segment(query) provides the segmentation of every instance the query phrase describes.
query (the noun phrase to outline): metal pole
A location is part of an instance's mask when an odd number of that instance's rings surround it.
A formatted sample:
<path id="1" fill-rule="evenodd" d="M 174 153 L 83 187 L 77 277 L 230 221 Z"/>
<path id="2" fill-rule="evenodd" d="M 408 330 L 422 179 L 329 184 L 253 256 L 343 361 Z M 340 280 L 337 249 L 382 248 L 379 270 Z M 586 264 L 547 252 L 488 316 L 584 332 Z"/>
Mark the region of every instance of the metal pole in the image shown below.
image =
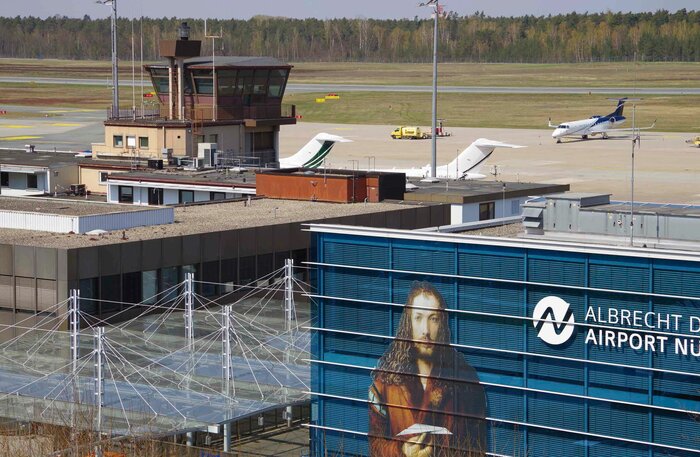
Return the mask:
<path id="1" fill-rule="evenodd" d="M 630 215 L 630 246 L 634 246 L 634 190 L 635 168 L 635 148 L 639 137 L 638 136 L 634 129 L 636 124 L 635 121 L 636 109 L 636 105 L 633 105 L 632 127 L 633 137 L 632 143 L 631 166 L 631 192 Z"/>
<path id="2" fill-rule="evenodd" d="M 294 307 L 293 284 L 293 259 L 286 259 L 285 264 L 285 292 L 284 296 L 285 298 L 285 331 L 290 333 L 293 328 L 292 322 L 293 322 Z"/>
<path id="3" fill-rule="evenodd" d="M 431 147 L 432 154 L 431 157 L 431 177 L 436 179 L 437 145 L 437 137 L 436 133 L 437 119 L 437 80 L 438 76 L 437 69 L 438 43 L 438 18 L 440 9 L 439 6 L 439 1 L 436 1 L 434 11 L 434 27 L 433 60 L 433 80 L 432 103 L 432 124 Z"/>
<path id="4" fill-rule="evenodd" d="M 71 404 L 71 440 L 75 441 L 75 428 L 77 424 L 76 413 L 76 404 L 80 403 L 80 392 L 78 386 L 78 369 L 79 347 L 79 290 L 71 289 L 70 294 L 69 324 L 70 326 L 70 345 L 72 366 L 71 369 L 72 374 L 71 378 L 73 393 L 73 401 Z"/>
<path id="5" fill-rule="evenodd" d="M 119 118 L 119 94 L 118 67 L 117 44 L 117 0 L 109 0 L 112 4 L 111 34 L 112 42 L 112 62 L 113 102 L 112 115 L 114 119 Z"/>
<path id="6" fill-rule="evenodd" d="M 73 377 L 77 376 L 77 372 L 79 353 L 79 322 L 80 290 L 72 289 L 70 293 L 70 308 L 69 312 L 70 320 L 70 343 Z"/>
<path id="7" fill-rule="evenodd" d="M 235 395 L 235 384 L 232 383 L 231 350 L 231 345 L 230 334 L 231 328 L 230 317 L 232 306 L 228 304 L 222 308 L 223 331 L 222 336 L 222 371 L 224 383 L 224 394 L 230 401 L 231 393 L 231 388 L 233 384 L 233 395 Z M 224 452 L 231 452 L 231 426 L 230 422 L 223 423 L 223 448 Z"/>
<path id="8" fill-rule="evenodd" d="M 231 340 L 230 336 L 231 328 L 230 317 L 232 306 L 228 305 L 222 308 L 222 372 L 222 376 L 224 383 L 223 393 L 228 398 L 230 398 L 232 394 L 235 395 L 235 383 L 232 382 L 233 378 L 232 374 L 231 357 Z M 231 391 L 233 387 L 233 393 Z"/>
<path id="9" fill-rule="evenodd" d="M 99 441 L 101 441 L 102 421 L 102 409 L 104 402 L 104 367 L 103 350 L 104 327 L 96 327 L 94 334 L 94 356 L 95 360 L 94 364 L 95 378 L 95 403 L 97 408 L 96 421 L 96 429 L 98 436 L 98 443 L 95 447 L 95 453 L 96 457 L 102 457 L 102 450 Z"/>
<path id="10" fill-rule="evenodd" d="M 215 37 L 212 36 L 212 80 L 213 88 L 212 86 L 213 96 L 213 106 L 212 121 L 217 121 L 217 117 L 218 105 L 217 107 L 218 99 L 217 88 L 218 84 L 217 83 L 217 79 L 215 63 Z"/>
<path id="11" fill-rule="evenodd" d="M 226 421 L 223 425 L 224 432 L 223 447 L 223 451 L 226 452 L 231 452 L 231 423 Z"/>
<path id="12" fill-rule="evenodd" d="M 185 334 L 187 346 L 191 349 L 193 345 L 194 338 L 193 315 L 193 276 L 190 272 L 186 273 L 185 286 L 185 311 L 184 315 L 185 325 Z"/>

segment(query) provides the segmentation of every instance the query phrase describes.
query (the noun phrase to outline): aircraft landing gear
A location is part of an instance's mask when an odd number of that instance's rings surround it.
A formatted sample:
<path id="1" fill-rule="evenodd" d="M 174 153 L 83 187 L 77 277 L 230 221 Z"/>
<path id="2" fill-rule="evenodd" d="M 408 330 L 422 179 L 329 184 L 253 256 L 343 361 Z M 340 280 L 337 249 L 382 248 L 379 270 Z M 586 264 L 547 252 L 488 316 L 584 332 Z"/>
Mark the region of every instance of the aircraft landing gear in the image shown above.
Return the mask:
<path id="1" fill-rule="evenodd" d="M 588 139 L 588 135 L 582 135 L 582 139 L 586 140 Z"/>
<path id="2" fill-rule="evenodd" d="M 606 134 L 608 133 L 603 133 L 602 137 L 603 139 L 607 139 L 610 137 Z"/>
<path id="3" fill-rule="evenodd" d="M 556 142 L 557 144 L 561 144 L 562 142 L 562 141 L 559 137 Z"/>

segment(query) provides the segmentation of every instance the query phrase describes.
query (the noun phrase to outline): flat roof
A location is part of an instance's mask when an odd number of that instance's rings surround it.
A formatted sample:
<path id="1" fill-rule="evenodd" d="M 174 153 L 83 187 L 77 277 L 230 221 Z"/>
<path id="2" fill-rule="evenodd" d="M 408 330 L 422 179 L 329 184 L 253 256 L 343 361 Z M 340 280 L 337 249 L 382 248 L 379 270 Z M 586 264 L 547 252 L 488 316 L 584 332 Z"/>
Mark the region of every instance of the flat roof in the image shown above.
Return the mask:
<path id="1" fill-rule="evenodd" d="M 404 197 L 406 201 L 413 201 L 442 203 L 463 204 L 481 202 L 488 200 L 499 200 L 504 198 L 512 198 L 566 192 L 570 189 L 570 184 L 550 184 L 515 182 L 479 181 L 447 181 L 441 180 L 434 183 L 417 180 L 408 181 L 419 188 L 406 193 Z"/>
<path id="2" fill-rule="evenodd" d="M 215 56 L 215 68 L 230 67 L 239 67 L 243 68 L 258 67 L 291 68 L 294 66 L 275 58 L 260 56 Z M 212 64 L 212 56 L 200 56 L 191 58 L 185 59 L 184 63 L 187 68 L 211 68 Z M 168 68 L 168 64 L 152 64 L 144 66 L 147 68 Z"/>
<path id="3" fill-rule="evenodd" d="M 14 211 L 71 216 L 82 216 L 143 211 L 150 208 L 134 205 L 122 205 L 75 199 L 58 199 L 39 197 L 8 197 L 0 196 L 0 211 Z"/>
<path id="4" fill-rule="evenodd" d="M 35 151 L 37 152 L 27 152 L 21 149 L 0 150 L 0 164 L 8 166 L 43 167 L 76 165 L 96 167 L 128 167 L 131 165 L 126 161 L 95 160 L 90 157 L 86 157 L 81 155 L 76 156 L 77 153 Z"/>
<path id="5" fill-rule="evenodd" d="M 115 231 L 99 236 L 54 233 L 14 229 L 0 229 L 0 243 L 41 247 L 64 248 L 75 248 L 122 243 L 187 235 L 191 235 L 287 223 L 320 222 L 334 218 L 404 209 L 408 206 L 423 206 L 404 203 L 367 203 L 341 204 L 288 200 L 254 199 L 249 207 L 244 201 L 228 201 L 174 208 L 175 214 L 175 224 L 141 227 Z M 109 204 L 120 211 L 129 208 L 133 210 L 144 210 L 142 206 Z"/>
<path id="6" fill-rule="evenodd" d="M 227 169 L 212 169 L 204 171 L 185 170 L 170 168 L 166 168 L 162 170 L 140 171 L 121 173 L 109 176 L 107 180 L 132 181 L 142 181 L 168 183 L 203 185 L 202 184 L 227 186 L 234 185 L 241 187 L 249 187 L 254 188 L 256 181 L 254 172 L 247 171 L 241 172 L 234 172 Z"/>
<path id="7" fill-rule="evenodd" d="M 696 205 L 670 204 L 645 202 L 634 202 L 634 212 L 637 214 L 650 214 L 696 217 L 700 217 L 700 206 Z M 630 213 L 631 202 L 627 201 L 613 201 L 608 204 L 582 208 L 583 211 L 608 212 Z"/>

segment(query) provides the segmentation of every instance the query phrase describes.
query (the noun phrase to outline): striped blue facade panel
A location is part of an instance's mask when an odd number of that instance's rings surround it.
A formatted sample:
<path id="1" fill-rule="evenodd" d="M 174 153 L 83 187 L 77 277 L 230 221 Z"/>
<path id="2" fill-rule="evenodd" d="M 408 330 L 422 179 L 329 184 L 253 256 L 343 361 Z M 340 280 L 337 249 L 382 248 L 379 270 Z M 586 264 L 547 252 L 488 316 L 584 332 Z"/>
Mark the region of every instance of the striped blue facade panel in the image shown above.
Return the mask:
<path id="1" fill-rule="evenodd" d="M 522 284 L 515 284 L 501 283 L 493 281 L 463 280 L 457 280 L 458 290 L 458 304 L 457 309 L 461 310 L 517 316 L 524 316 Z"/>
<path id="2" fill-rule="evenodd" d="M 346 302 L 342 300 L 326 300 L 325 315 L 326 327 L 338 330 L 385 335 L 389 329 L 389 310 L 387 306 L 370 303 Z"/>
<path id="3" fill-rule="evenodd" d="M 649 284 L 650 271 L 648 265 L 637 265 L 633 266 L 610 263 L 593 263 L 592 260 L 589 266 L 589 287 L 593 288 L 625 291 L 644 292 L 648 290 Z"/>
<path id="4" fill-rule="evenodd" d="M 573 437 L 567 434 L 562 434 L 557 432 L 537 429 L 533 429 L 528 432 L 527 438 L 528 442 L 527 453 L 522 455 L 542 457 L 586 457 L 586 442 L 579 437 Z"/>
<path id="5" fill-rule="evenodd" d="M 330 365 L 321 365 L 321 375 L 324 383 L 325 393 L 330 395 L 334 395 L 358 399 L 366 399 L 368 395 L 368 389 L 371 383 L 370 371 L 365 369 Z"/>
<path id="6" fill-rule="evenodd" d="M 334 268 L 330 268 L 324 274 L 324 292 L 328 296 L 364 300 L 389 302 L 388 276 L 385 274 L 381 274 L 365 271 L 361 271 L 343 270 Z"/>
<path id="7" fill-rule="evenodd" d="M 695 376 L 691 377 L 672 373 L 657 372 L 653 374 L 653 384 L 654 404 L 676 407 L 680 407 L 690 409 L 694 411 L 700 411 L 700 377 Z"/>
<path id="8" fill-rule="evenodd" d="M 521 256 L 505 255 L 491 255 L 483 253 L 478 253 L 460 252 L 458 255 L 458 274 L 462 276 L 469 276 L 485 278 L 516 280 L 520 280 L 524 279 L 524 260 Z"/>
<path id="9" fill-rule="evenodd" d="M 412 244 L 404 247 L 401 243 L 395 242 L 392 248 L 392 268 L 395 270 L 417 272 L 422 272 L 448 274 L 455 274 L 456 270 L 455 268 L 456 256 L 453 248 L 446 249 L 445 243 L 427 243 L 419 248 Z"/>
<path id="10" fill-rule="evenodd" d="M 596 365 L 590 365 L 588 368 L 589 382 L 589 393 L 597 397 L 616 399 L 634 402 L 647 403 L 650 380 L 650 373 L 644 370 L 634 369 L 616 366 Z"/>
<path id="11" fill-rule="evenodd" d="M 579 286 L 585 286 L 585 263 L 581 260 L 555 260 L 551 258 L 546 258 L 532 257 L 528 259 L 528 280 L 533 282 L 564 285 Z"/>
<path id="12" fill-rule="evenodd" d="M 332 398 L 325 398 L 322 403 L 323 407 L 322 412 L 325 426 L 340 429 L 356 431 L 367 432 L 368 428 L 368 403 L 356 401 Z"/>
<path id="13" fill-rule="evenodd" d="M 472 350 L 460 349 L 466 359 L 471 365 L 475 367 L 482 377 L 489 376 L 489 380 L 496 382 L 504 382 L 519 385 L 523 385 L 523 378 L 524 368 L 522 355 L 505 353 L 490 352 L 479 350 Z"/>
<path id="14" fill-rule="evenodd" d="M 539 389 L 566 392 L 564 393 L 583 394 L 584 390 L 584 377 L 585 369 L 582 363 L 575 361 L 560 360 L 547 358 L 533 357 L 528 360 L 527 368 L 528 385 Z"/>
<path id="15" fill-rule="evenodd" d="M 358 354 L 362 354 L 368 356 L 373 356 L 378 358 L 383 354 L 387 347 L 387 343 L 384 339 L 367 337 L 359 335 L 340 334 L 334 333 L 330 333 L 322 336 L 322 344 L 326 353 Z M 328 356 L 324 355 L 320 360 L 326 360 Z"/>
<path id="16" fill-rule="evenodd" d="M 524 391 L 491 386 L 486 389 L 487 397 L 488 415 L 492 417 L 517 422 L 523 422 L 525 418 L 524 411 L 525 404 L 524 399 Z"/>
<path id="17" fill-rule="evenodd" d="M 323 244 L 324 263 L 379 268 L 389 268 L 389 248 L 385 244 L 369 243 L 364 243 L 358 244 L 339 241 L 328 241 Z"/>
<path id="18" fill-rule="evenodd" d="M 672 450 L 661 448 L 655 448 L 651 455 L 654 457 L 697 457 L 698 454 L 694 452 L 690 452 L 682 451 Z"/>
<path id="19" fill-rule="evenodd" d="M 661 412 L 656 412 L 653 416 L 653 428 L 654 442 L 671 445 L 676 447 L 698 449 L 698 443 L 700 440 L 700 432 L 699 417 L 692 415 L 683 413 Z"/>
<path id="20" fill-rule="evenodd" d="M 693 266 L 692 269 L 685 270 L 667 266 L 664 268 L 658 267 L 654 269 L 653 276 L 653 292 L 659 294 L 683 296 L 700 297 L 700 272 L 697 266 Z"/>
<path id="21" fill-rule="evenodd" d="M 606 440 L 588 439 L 590 440 L 583 440 L 577 444 L 582 445 L 583 442 L 588 448 L 589 452 L 588 457 L 632 457 L 649 456 L 649 451 L 646 446 L 630 443 Z"/>
<path id="22" fill-rule="evenodd" d="M 548 427 L 561 428 L 573 431 L 585 431 L 585 413 L 586 407 L 579 399 L 535 392 L 528 392 L 527 397 L 528 418 L 530 423 Z"/>
<path id="23" fill-rule="evenodd" d="M 650 423 L 650 412 L 648 408 L 632 407 L 628 405 L 624 405 L 598 401 L 590 401 L 588 417 L 589 423 L 589 431 L 594 434 L 619 437 L 633 440 L 651 442 Z"/>
<path id="24" fill-rule="evenodd" d="M 522 351 L 524 339 L 523 326 L 522 321 L 517 321 L 507 318 L 484 316 L 478 316 L 460 315 L 457 320 L 458 324 L 458 330 L 457 343 L 465 345 L 516 351 Z"/>

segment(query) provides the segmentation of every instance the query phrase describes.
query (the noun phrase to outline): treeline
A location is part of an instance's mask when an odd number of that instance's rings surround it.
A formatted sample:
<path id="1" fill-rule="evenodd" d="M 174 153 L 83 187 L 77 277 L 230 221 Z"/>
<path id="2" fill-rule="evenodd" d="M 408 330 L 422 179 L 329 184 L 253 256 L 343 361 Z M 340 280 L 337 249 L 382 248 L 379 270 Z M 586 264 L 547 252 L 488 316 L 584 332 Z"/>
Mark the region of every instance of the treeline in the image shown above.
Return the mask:
<path id="1" fill-rule="evenodd" d="M 674 13 L 662 10 L 652 13 L 634 13 L 572 14 L 542 17 L 529 16 L 490 18 L 479 12 L 468 16 L 449 14 L 441 21 L 439 39 L 441 62 L 513 62 L 546 63 L 610 61 L 637 59 L 647 61 L 700 61 L 700 12 L 682 9 Z M 223 38 L 216 41 L 217 55 L 265 55 L 291 61 L 428 62 L 432 60 L 433 21 L 429 19 L 380 20 L 368 19 L 294 19 L 261 16 L 245 20 L 208 20 L 211 33 L 222 32 Z M 0 18 L 0 56 L 21 58 L 110 59 L 110 19 L 92 19 L 87 16 L 82 19 L 55 17 L 44 19 L 30 17 Z M 158 60 L 158 40 L 176 38 L 179 24 L 184 19 L 191 26 L 191 39 L 203 39 L 204 20 L 165 18 L 144 20 L 119 19 L 118 25 L 120 59 L 131 59 L 133 38 L 137 60 L 143 48 L 143 60 Z M 211 40 L 203 40 L 203 54 L 211 54 Z"/>

